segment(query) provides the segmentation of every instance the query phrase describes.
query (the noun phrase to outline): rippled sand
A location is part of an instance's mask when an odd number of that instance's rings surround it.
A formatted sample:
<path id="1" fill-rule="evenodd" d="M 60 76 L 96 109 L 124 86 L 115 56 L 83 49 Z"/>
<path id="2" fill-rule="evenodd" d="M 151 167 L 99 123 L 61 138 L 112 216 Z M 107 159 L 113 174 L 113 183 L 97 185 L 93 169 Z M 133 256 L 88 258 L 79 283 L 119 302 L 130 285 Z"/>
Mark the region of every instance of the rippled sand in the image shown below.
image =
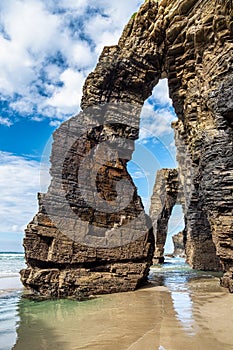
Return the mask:
<path id="1" fill-rule="evenodd" d="M 199 350 L 233 350 L 233 295 L 228 294 L 225 290 L 219 287 L 217 277 L 200 282 L 194 281 L 189 284 L 189 292 L 187 296 L 185 291 L 170 291 L 165 287 L 148 287 L 135 292 L 110 295 L 105 296 L 89 301 L 80 303 L 65 300 L 41 302 L 33 302 L 26 300 L 22 300 L 19 309 L 20 322 L 18 330 L 18 340 L 14 350 L 21 350 L 29 349 L 38 350 L 70 350 L 74 349 L 103 350 Z"/>

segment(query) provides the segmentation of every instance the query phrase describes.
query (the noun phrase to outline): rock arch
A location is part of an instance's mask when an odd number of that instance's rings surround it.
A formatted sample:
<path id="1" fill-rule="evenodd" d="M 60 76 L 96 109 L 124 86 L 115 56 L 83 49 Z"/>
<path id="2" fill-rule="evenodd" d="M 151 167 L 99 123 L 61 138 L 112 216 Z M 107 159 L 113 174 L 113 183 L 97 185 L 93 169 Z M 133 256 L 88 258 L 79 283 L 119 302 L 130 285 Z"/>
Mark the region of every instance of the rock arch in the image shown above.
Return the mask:
<path id="1" fill-rule="evenodd" d="M 96 164 L 101 168 L 99 186 L 94 192 L 106 199 L 105 194 L 112 191 L 113 200 L 117 197 L 114 191 L 117 181 L 123 177 L 131 186 L 131 194 L 125 191 L 125 197 L 131 195 L 130 210 L 115 221 L 114 215 L 109 218 L 113 220 L 110 233 L 107 218 L 98 219 L 87 210 L 87 222 L 83 221 L 77 228 L 73 221 L 68 230 L 71 237 L 64 236 L 48 214 L 48 206 L 55 201 L 55 220 L 62 226 L 67 218 L 66 213 L 71 208 L 73 212 L 81 210 L 85 217 L 86 206 L 74 190 L 78 183 L 76 167 L 83 161 L 83 152 L 89 152 L 104 141 L 110 141 L 120 135 L 133 142 L 137 138 L 141 107 L 161 77 L 167 75 L 170 94 L 179 121 L 174 127 L 178 138 L 182 139 L 189 155 L 188 168 L 182 169 L 182 152 L 178 156 L 185 189 L 191 186 L 188 200 L 194 207 L 196 202 L 208 222 L 212 238 L 225 273 L 221 283 L 233 292 L 233 243 L 232 222 L 233 200 L 232 192 L 233 174 L 232 84 L 233 80 L 232 67 L 232 40 L 233 32 L 231 0 L 207 0 L 203 1 L 189 0 L 147 0 L 125 28 L 118 45 L 104 48 L 94 72 L 89 75 L 83 89 L 82 107 L 83 112 L 62 125 L 55 133 L 51 162 L 51 174 L 53 178 L 47 195 L 39 195 L 39 212 L 28 226 L 24 243 L 28 268 L 20 272 L 24 285 L 45 296 L 81 296 L 134 289 L 145 282 L 152 259 L 154 244 L 150 220 L 145 214 L 139 197 L 126 170 L 126 163 L 130 158 L 130 153 L 125 160 L 121 153 L 113 163 L 109 162 L 103 164 L 100 159 L 108 151 L 100 151 L 97 163 L 91 164 L 92 170 Z M 117 228 L 121 238 L 132 234 L 132 242 L 127 245 L 107 248 L 79 244 L 74 240 L 77 232 L 86 238 L 96 236 L 99 243 L 108 230 L 108 238 L 113 236 Z M 67 180 L 74 186 L 68 190 L 70 200 L 69 207 L 60 205 L 62 192 L 67 190 Z M 72 164 L 65 178 L 61 178 L 61 168 L 66 162 L 59 163 L 61 155 Z M 101 112 L 99 119 L 98 112 L 106 103 L 111 105 L 110 111 Z M 73 146 L 76 140 L 75 133 L 83 129 L 81 140 Z M 92 130 L 101 125 L 105 126 L 93 135 Z M 69 146 L 69 158 L 65 158 L 64 149 Z M 89 108 L 93 108 L 97 117 L 90 116 Z M 187 228 L 195 224 L 187 217 Z M 101 187 L 106 182 L 114 188 L 110 191 L 108 185 Z M 124 125 L 123 129 L 115 127 L 120 123 Z M 87 194 L 93 195 L 93 187 Z M 187 183 L 186 178 L 191 179 L 191 184 Z M 123 226 L 124 220 L 130 225 Z M 127 148 L 133 150 L 132 144 Z M 107 173 L 110 178 L 106 181 Z M 126 108 L 124 104 L 132 106 Z"/>
<path id="2" fill-rule="evenodd" d="M 168 230 L 168 223 L 175 205 L 178 204 L 182 205 L 183 212 L 186 225 L 182 234 L 187 261 L 192 268 L 199 270 L 221 271 L 221 267 L 219 258 L 216 253 L 216 248 L 213 241 L 209 222 L 203 209 L 202 202 L 197 203 L 194 189 L 191 180 L 187 174 L 187 165 L 185 159 L 182 159 L 182 169 L 186 172 L 183 177 L 181 169 L 162 169 L 158 170 L 151 200 L 150 213 L 155 239 L 155 251 L 153 260 L 155 264 L 164 262 L 164 247 L 166 242 Z M 181 144 L 176 142 L 179 154 Z M 185 154 L 181 152 L 183 158 Z"/>

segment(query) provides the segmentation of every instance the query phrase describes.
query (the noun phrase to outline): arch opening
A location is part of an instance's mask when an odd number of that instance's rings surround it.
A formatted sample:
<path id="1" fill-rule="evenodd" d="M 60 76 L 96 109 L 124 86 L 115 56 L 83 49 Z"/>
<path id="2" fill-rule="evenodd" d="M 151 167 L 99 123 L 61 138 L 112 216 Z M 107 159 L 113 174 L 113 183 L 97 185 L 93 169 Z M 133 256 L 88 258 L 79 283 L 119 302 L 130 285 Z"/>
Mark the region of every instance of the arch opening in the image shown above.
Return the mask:
<path id="1" fill-rule="evenodd" d="M 167 234 L 166 240 L 164 248 L 164 254 L 165 256 L 180 257 L 184 258 L 185 256 L 185 243 L 184 230 L 185 226 L 184 217 L 182 206 L 181 204 L 177 204 L 173 207 L 172 212 L 170 218 L 169 218 Z"/>
<path id="2" fill-rule="evenodd" d="M 153 193 L 153 187 L 157 171 L 164 168 L 177 168 L 176 153 L 176 147 L 174 141 L 174 131 L 170 124 L 177 121 L 177 116 L 173 107 L 172 102 L 169 96 L 169 90 L 167 77 L 159 80 L 158 84 L 153 88 L 151 96 L 145 101 L 141 113 L 139 135 L 139 139 L 135 141 L 135 148 L 133 154 L 132 160 L 128 162 L 127 169 L 137 187 L 138 191 L 143 203 L 146 213 L 149 214 L 151 198 Z"/>

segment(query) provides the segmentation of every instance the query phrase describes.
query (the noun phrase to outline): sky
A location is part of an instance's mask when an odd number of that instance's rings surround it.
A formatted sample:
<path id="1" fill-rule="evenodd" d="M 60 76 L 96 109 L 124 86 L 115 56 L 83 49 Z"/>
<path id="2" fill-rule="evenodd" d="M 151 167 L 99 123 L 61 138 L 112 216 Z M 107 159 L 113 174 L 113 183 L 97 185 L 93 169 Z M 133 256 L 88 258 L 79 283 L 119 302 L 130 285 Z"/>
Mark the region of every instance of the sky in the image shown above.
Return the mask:
<path id="1" fill-rule="evenodd" d="M 0 63 L 0 212 L 0 251 L 22 251 L 22 239 L 24 230 L 27 224 L 37 212 L 37 192 L 46 191 L 46 186 L 41 181 L 42 156 L 49 148 L 52 133 L 61 123 L 79 112 L 83 85 L 86 77 L 94 68 L 104 46 L 116 44 L 124 27 L 133 13 L 137 11 L 143 0 L 58 0 L 1 0 L 0 5 L 0 44 L 1 48 Z M 165 78 L 154 88 L 152 96 L 146 101 L 142 112 L 140 137 L 136 144 L 136 149 L 132 160 L 128 165 L 128 169 L 134 180 L 148 212 L 156 171 L 161 167 L 176 167 L 174 138 L 170 123 L 176 118 L 168 92 L 167 82 Z M 169 226 L 172 233 L 178 232 L 182 226 L 180 209 L 176 208 Z"/>

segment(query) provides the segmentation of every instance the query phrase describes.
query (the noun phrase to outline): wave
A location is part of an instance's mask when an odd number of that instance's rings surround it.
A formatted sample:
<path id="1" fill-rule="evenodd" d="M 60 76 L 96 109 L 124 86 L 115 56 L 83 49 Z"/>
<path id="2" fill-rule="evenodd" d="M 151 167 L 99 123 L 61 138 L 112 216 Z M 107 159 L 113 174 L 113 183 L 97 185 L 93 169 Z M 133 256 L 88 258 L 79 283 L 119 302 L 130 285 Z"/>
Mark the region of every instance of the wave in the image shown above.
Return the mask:
<path id="1" fill-rule="evenodd" d="M 16 255 L 20 256 L 24 256 L 24 253 L 22 252 L 0 252 L 0 256 L 5 256 L 3 255 L 10 256 L 8 255 L 13 256 L 18 256 Z"/>

